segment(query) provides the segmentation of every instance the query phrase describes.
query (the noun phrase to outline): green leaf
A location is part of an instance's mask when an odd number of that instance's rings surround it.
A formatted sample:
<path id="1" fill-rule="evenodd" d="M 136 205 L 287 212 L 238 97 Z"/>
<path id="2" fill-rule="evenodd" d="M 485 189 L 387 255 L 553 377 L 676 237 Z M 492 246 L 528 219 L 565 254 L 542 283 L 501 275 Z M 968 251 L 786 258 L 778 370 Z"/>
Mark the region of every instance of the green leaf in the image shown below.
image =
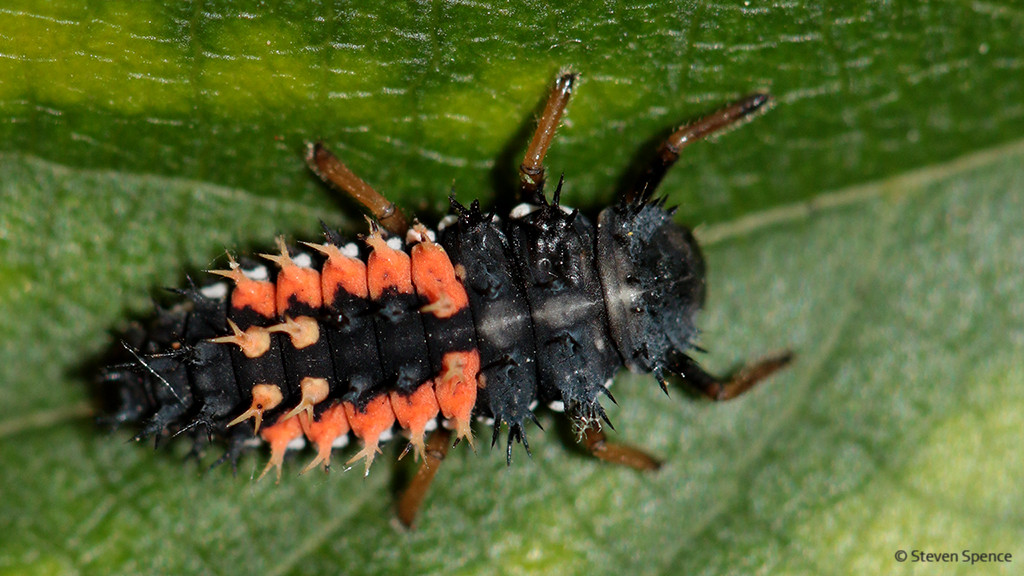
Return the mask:
<path id="1" fill-rule="evenodd" d="M 1024 101 L 1019 10 L 994 4 L 870 4 L 823 8 L 806 2 L 574 6 L 456 2 L 380 7 L 368 2 L 241 7 L 227 2 L 79 4 L 25 0 L 0 9 L 0 363 L 0 574 L 295 573 L 861 574 L 902 571 L 896 551 L 1021 553 L 1024 462 L 1018 446 L 1024 417 L 1024 312 L 1022 305 Z M 429 221 L 441 213 L 452 185 L 462 199 L 507 194 L 545 88 L 563 66 L 584 75 L 547 165 L 565 174 L 570 202 L 592 209 L 610 201 L 622 176 L 641 165 L 668 128 L 753 90 L 771 89 L 777 108 L 743 129 L 688 149 L 663 188 L 706 244 L 711 300 L 701 323 L 708 367 L 720 372 L 771 350 L 795 349 L 798 362 L 743 399 L 722 406 L 690 400 L 676 388 L 667 399 L 649 377 L 621 375 L 610 412 L 619 440 L 641 445 L 667 462 L 656 475 L 596 463 L 573 446 L 570 432 L 552 415 L 532 435 L 533 456 L 506 468 L 501 451 L 458 447 L 444 463 L 414 533 L 395 529 L 390 507 L 408 463 L 393 464 L 394 444 L 365 480 L 356 471 L 300 476 L 291 461 L 280 484 L 252 481 L 267 455 L 244 457 L 237 477 L 222 467 L 206 474 L 179 460 L 186 446 L 154 451 L 126 443 L 129 431 L 108 435 L 93 425 L 89 383 L 96 360 L 130 318 L 148 313 L 150 295 L 222 260 L 223 249 L 267 248 L 277 233 L 315 239 L 318 218 L 360 232 L 352 206 L 336 207 L 301 165 L 302 142 L 322 136 L 361 176 Z M 946 573 L 1012 573 L 1015 563 L 971 565 L 961 561 L 916 567 Z"/>

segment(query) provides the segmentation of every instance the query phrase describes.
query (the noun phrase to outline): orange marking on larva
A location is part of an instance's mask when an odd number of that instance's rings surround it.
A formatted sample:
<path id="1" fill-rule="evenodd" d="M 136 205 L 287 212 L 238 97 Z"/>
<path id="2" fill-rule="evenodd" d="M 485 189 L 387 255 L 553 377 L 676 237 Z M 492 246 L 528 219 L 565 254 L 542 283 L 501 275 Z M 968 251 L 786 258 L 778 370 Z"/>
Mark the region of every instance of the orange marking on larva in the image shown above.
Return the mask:
<path id="1" fill-rule="evenodd" d="M 318 322 L 313 318 L 306 316 L 301 316 L 297 318 L 286 317 L 283 323 L 267 327 L 265 332 L 273 332 L 284 333 L 289 336 L 292 346 L 297 349 L 302 349 L 314 344 L 319 340 L 320 334 L 320 330 Z"/>
<path id="2" fill-rule="evenodd" d="M 435 392 L 441 412 L 454 426 L 458 438 L 465 438 L 472 447 L 471 418 L 473 409 L 476 403 L 478 385 L 477 380 L 480 364 L 479 351 L 474 350 L 466 352 L 450 352 L 445 354 L 442 359 L 443 366 L 441 375 L 436 379 Z"/>
<path id="3" fill-rule="evenodd" d="M 344 255 L 338 247 L 331 244 L 321 245 L 306 243 L 305 244 L 325 255 L 327 259 L 321 271 L 322 294 L 325 302 L 330 303 L 334 301 L 339 289 L 350 295 L 365 298 L 369 295 L 366 278 L 366 265 L 362 260 Z"/>
<path id="4" fill-rule="evenodd" d="M 395 415 L 387 394 L 381 394 L 368 402 L 364 411 L 358 410 L 356 406 L 348 402 L 343 403 L 348 421 L 354 434 L 362 440 L 364 445 L 361 451 L 351 458 L 346 464 L 351 465 L 360 459 L 365 458 L 366 469 L 364 475 L 369 475 L 369 469 L 376 454 L 380 452 L 379 443 L 380 435 L 394 425 Z"/>
<path id="5" fill-rule="evenodd" d="M 459 309 L 447 294 L 442 293 L 438 296 L 438 300 L 434 301 L 429 304 L 425 305 L 420 308 L 420 313 L 432 314 L 436 317 L 441 318 L 449 318 L 456 313 Z"/>
<path id="6" fill-rule="evenodd" d="M 228 324 L 233 333 L 232 335 L 214 338 L 208 340 L 211 342 L 237 345 L 247 358 L 259 358 L 269 350 L 271 344 L 270 333 L 269 329 L 257 326 L 252 326 L 243 332 L 232 320 L 228 319 Z"/>
<path id="7" fill-rule="evenodd" d="M 415 457 L 418 461 L 424 457 L 425 444 L 424 440 L 426 424 L 437 416 L 440 410 L 432 382 L 421 384 L 411 395 L 403 395 L 397 391 L 389 392 L 391 404 L 399 425 L 410 432 L 410 444 L 402 454 L 403 457 L 410 447 L 414 450 Z"/>
<path id="8" fill-rule="evenodd" d="M 373 227 L 370 234 L 366 239 L 366 243 L 373 249 L 367 260 L 367 281 L 370 297 L 377 300 L 385 290 L 391 288 L 403 294 L 410 294 L 414 293 L 411 274 L 411 264 L 409 255 L 404 252 L 392 249 L 385 241 L 377 228 Z"/>
<path id="9" fill-rule="evenodd" d="M 323 299 L 320 276 L 319 272 L 315 269 L 298 266 L 291 258 L 283 236 L 279 236 L 276 240 L 280 254 L 260 254 L 265 258 L 274 262 L 280 269 L 276 281 L 276 309 L 278 315 L 285 315 L 288 311 L 290 301 L 293 297 L 297 302 L 302 303 L 314 308 L 321 308 Z"/>
<path id="10" fill-rule="evenodd" d="M 237 284 L 231 295 L 231 304 L 234 309 L 240 310 L 249 307 L 262 317 L 271 318 L 276 316 L 275 295 L 275 287 L 273 283 L 246 279 L 246 281 Z"/>
<path id="11" fill-rule="evenodd" d="M 304 473 L 322 464 L 325 471 L 329 468 L 332 448 L 336 439 L 348 433 L 351 428 L 344 405 L 339 402 L 327 408 L 316 421 L 307 423 L 306 435 L 310 442 L 316 445 L 318 452 L 316 458 L 305 467 L 300 473 Z M 299 417 L 305 418 L 304 414 Z"/>
<path id="12" fill-rule="evenodd" d="M 463 286 L 456 277 L 454 267 L 443 248 L 429 240 L 424 231 L 421 235 L 422 240 L 411 249 L 411 263 L 413 283 L 418 294 L 426 299 L 429 303 L 421 308 L 421 312 L 430 313 L 439 318 L 449 318 L 468 305 L 468 296 Z"/>
<path id="13" fill-rule="evenodd" d="M 274 284 L 268 281 L 254 280 L 246 277 L 233 257 L 229 253 L 229 270 L 208 270 L 209 273 L 229 278 L 235 282 L 235 286 L 231 294 L 231 305 L 233 309 L 240 310 L 249 307 L 262 317 L 269 318 L 276 317 L 275 293 L 276 289 Z"/>
<path id="14" fill-rule="evenodd" d="M 304 414 L 306 417 L 305 423 L 313 421 L 313 409 L 315 405 L 325 400 L 329 393 L 330 389 L 328 381 L 324 378 L 304 377 L 300 382 L 301 399 L 299 404 L 284 416 L 288 418 Z M 305 424 L 303 427 L 304 431 L 308 432 L 308 428 Z"/>
<path id="15" fill-rule="evenodd" d="M 270 470 L 276 468 L 276 481 L 280 480 L 283 464 L 283 460 L 289 444 L 303 435 L 303 430 L 297 418 L 282 416 L 276 423 L 265 428 L 259 435 L 270 445 L 271 457 L 257 480 L 261 480 Z"/>
<path id="16" fill-rule="evenodd" d="M 258 433 L 262 422 L 262 417 L 264 412 L 272 409 L 279 405 L 283 398 L 281 390 L 277 385 L 271 384 L 258 384 L 253 386 L 251 391 L 252 397 L 252 403 L 250 408 L 229 423 L 228 427 L 234 426 L 250 418 L 254 418 L 254 433 Z"/>

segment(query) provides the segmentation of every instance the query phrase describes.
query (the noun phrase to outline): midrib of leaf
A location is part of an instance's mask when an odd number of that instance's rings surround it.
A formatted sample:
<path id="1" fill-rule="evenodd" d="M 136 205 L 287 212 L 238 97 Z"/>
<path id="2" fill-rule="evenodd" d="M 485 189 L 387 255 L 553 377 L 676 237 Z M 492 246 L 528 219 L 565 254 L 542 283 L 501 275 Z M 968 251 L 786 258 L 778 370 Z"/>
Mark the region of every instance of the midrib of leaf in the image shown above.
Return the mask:
<path id="1" fill-rule="evenodd" d="M 896 197 L 911 195 L 932 184 L 994 164 L 1004 159 L 1024 155 L 1024 140 L 1018 140 L 1000 146 L 975 152 L 941 163 L 914 170 L 878 181 L 849 187 L 835 192 L 826 192 L 808 201 L 786 205 L 743 216 L 734 220 L 695 229 L 695 233 L 702 245 L 708 246 L 753 234 L 769 227 L 810 218 L 819 213 L 861 203 L 885 195 Z"/>
<path id="2" fill-rule="evenodd" d="M 46 410 L 41 410 L 10 418 L 0 423 L 0 439 L 24 433 L 30 431 L 40 431 L 67 424 L 68 420 L 75 420 L 92 417 L 95 413 L 91 403 L 87 401 Z"/>

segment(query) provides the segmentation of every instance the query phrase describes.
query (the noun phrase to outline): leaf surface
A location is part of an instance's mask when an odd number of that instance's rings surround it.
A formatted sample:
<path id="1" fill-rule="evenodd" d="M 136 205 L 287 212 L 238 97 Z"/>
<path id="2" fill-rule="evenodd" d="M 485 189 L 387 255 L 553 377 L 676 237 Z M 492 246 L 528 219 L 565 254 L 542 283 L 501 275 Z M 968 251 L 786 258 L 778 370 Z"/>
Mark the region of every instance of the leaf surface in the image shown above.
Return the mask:
<path id="1" fill-rule="evenodd" d="M 614 2 L 590 9 L 450 1 L 379 9 L 368 3 L 239 8 L 229 3 L 96 5 L 25 0 L 0 9 L 0 175 L 0 531 L 0 574 L 267 573 L 845 574 L 893 572 L 896 550 L 1013 552 L 1024 538 L 1019 440 L 1024 418 L 1022 280 L 1024 163 L 1020 12 L 997 5 L 893 4 L 822 9 L 799 1 L 783 5 L 663 3 L 641 9 Z M 585 77 L 547 163 L 555 174 L 565 171 L 570 202 L 590 208 L 609 202 L 623 176 L 643 162 L 668 128 L 754 89 L 770 89 L 779 103 L 771 113 L 738 131 L 688 149 L 663 187 L 706 245 L 711 300 L 701 322 L 706 365 L 720 372 L 771 350 L 793 348 L 798 362 L 742 400 L 718 406 L 690 400 L 677 387 L 667 399 L 650 378 L 621 375 L 609 411 L 620 440 L 644 446 L 667 462 L 659 473 L 648 475 L 601 465 L 572 447 L 571 434 L 551 416 L 533 435 L 534 455 L 506 468 L 500 451 L 458 449 L 447 459 L 414 533 L 395 530 L 389 508 L 406 467 L 381 457 L 367 480 L 354 471 L 252 482 L 266 455 L 247 455 L 237 475 L 178 462 L 184 446 L 153 452 L 95 428 L 87 384 L 115 330 L 150 309 L 150 297 L 223 260 L 223 250 L 267 249 L 277 233 L 314 240 L 318 218 L 359 233 L 355 210 L 334 204 L 301 166 L 302 142 L 322 136 L 358 173 L 416 213 L 439 215 L 452 184 L 462 200 L 507 194 L 534 115 L 555 72 L 569 65 Z M 964 574 L 1012 572 L 1013 564 L 914 566 Z"/>

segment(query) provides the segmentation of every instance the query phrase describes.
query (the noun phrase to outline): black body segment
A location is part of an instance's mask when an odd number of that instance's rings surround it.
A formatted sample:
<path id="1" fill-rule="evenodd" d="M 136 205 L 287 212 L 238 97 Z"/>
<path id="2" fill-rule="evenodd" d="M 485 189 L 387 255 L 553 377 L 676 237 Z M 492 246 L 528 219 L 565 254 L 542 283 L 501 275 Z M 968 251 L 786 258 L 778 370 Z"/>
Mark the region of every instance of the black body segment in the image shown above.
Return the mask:
<path id="1" fill-rule="evenodd" d="M 380 348 L 380 358 L 386 387 L 404 394 L 412 393 L 417 387 L 431 378 L 433 373 L 430 363 L 423 323 L 419 311 L 422 304 L 416 294 L 400 293 L 392 289 L 387 289 L 375 303 L 379 308 L 375 315 L 376 321 L 377 338 Z"/>
<path id="2" fill-rule="evenodd" d="M 362 406 L 385 389 L 382 365 L 380 359 L 376 331 L 370 301 L 343 293 L 339 293 L 332 303 L 326 307 L 328 314 L 325 324 L 339 390 L 336 397 Z"/>
<path id="3" fill-rule="evenodd" d="M 206 336 L 193 347 L 189 367 L 196 396 L 202 398 L 202 405 L 193 422 L 196 425 L 202 425 L 207 428 L 217 428 L 223 426 L 234 415 L 233 413 L 242 402 L 242 393 L 237 386 L 231 360 L 230 351 L 223 346 L 205 340 L 211 336 Z"/>
<path id="4" fill-rule="evenodd" d="M 297 348 L 285 338 L 282 344 L 282 353 L 288 386 L 290 394 L 297 394 L 296 398 L 301 397 L 301 382 L 308 378 L 314 378 L 323 379 L 337 386 L 333 363 L 331 359 L 331 351 L 328 338 L 323 333 L 320 339 L 308 346 L 301 348 Z"/>
<path id="5" fill-rule="evenodd" d="M 208 297 L 195 288 L 182 292 L 191 302 L 193 309 L 188 313 L 184 341 L 197 342 L 189 354 L 188 364 L 196 398 L 201 398 L 202 403 L 191 425 L 201 425 L 208 430 L 223 426 L 233 415 L 232 411 L 242 402 L 242 395 L 236 382 L 229 348 L 207 341 L 224 334 L 227 330 L 227 299 L 222 297 Z"/>
<path id="6" fill-rule="evenodd" d="M 325 263 L 324 280 L 324 315 L 322 323 L 329 343 L 330 357 L 333 361 L 337 389 L 332 388 L 332 397 L 353 403 L 362 409 L 373 398 L 386 391 L 378 344 L 374 315 L 375 306 L 367 296 L 365 265 L 361 261 L 343 256 L 338 252 L 335 257 L 339 260 Z M 342 285 L 336 284 L 327 273 L 327 267 L 335 267 L 337 274 L 349 278 L 362 276 L 363 281 Z M 336 249 L 341 249 L 341 240 L 335 233 L 327 231 L 328 243 Z"/>
<path id="7" fill-rule="evenodd" d="M 242 350 L 235 347 L 230 348 L 237 384 L 243 392 L 243 401 L 250 404 L 253 399 L 251 391 L 258 385 L 265 385 L 275 387 L 280 391 L 284 404 L 298 397 L 298 390 L 289 388 L 285 372 L 282 345 L 283 336 L 278 334 L 269 334 L 269 348 L 258 357 L 250 358 Z M 228 311 L 228 319 L 233 321 L 241 330 L 246 330 L 254 326 L 265 328 L 275 323 L 275 319 L 261 316 L 250 308 L 239 308 L 232 306 Z"/>
<path id="8" fill-rule="evenodd" d="M 468 208 L 453 204 L 458 216 L 457 222 L 443 229 L 440 240 L 454 264 L 462 270 L 462 279 L 468 296 L 480 349 L 481 362 L 480 377 L 480 401 L 486 413 L 495 419 L 495 431 L 501 423 L 508 423 L 510 438 L 522 437 L 525 420 L 534 418 L 531 407 L 537 395 L 537 373 L 534 331 L 529 304 L 522 290 L 505 234 L 493 217 L 482 213 L 476 203 Z"/>
<path id="9" fill-rule="evenodd" d="M 606 391 L 605 384 L 622 365 L 609 334 L 601 285 L 597 274 L 594 250 L 594 226 L 577 211 L 568 211 L 555 204 L 545 204 L 526 214 L 509 220 L 507 227 L 517 272 L 529 302 L 536 346 L 539 381 L 539 399 L 543 402 L 561 402 L 576 425 L 585 428 L 605 417 L 597 396 Z"/>
<path id="10" fill-rule="evenodd" d="M 444 355 L 449 352 L 472 351 L 477 349 L 476 336 L 476 329 L 473 322 L 472 312 L 470 308 L 464 308 L 450 317 L 442 319 L 430 314 L 426 314 L 422 316 L 430 358 L 430 362 L 434 369 L 435 373 L 441 369 Z"/>
<path id="11" fill-rule="evenodd" d="M 295 400 L 309 395 L 303 389 L 305 383 L 313 379 L 337 386 L 329 341 L 318 319 L 323 318 L 322 292 L 319 272 L 308 266 L 298 266 L 288 257 L 274 257 L 275 260 L 283 260 L 288 262 L 278 273 L 276 290 L 277 318 L 281 322 L 276 328 L 282 330 L 278 335 L 286 377 L 288 402 L 284 403 L 287 408 L 296 404 Z M 315 330 L 291 332 L 291 330 L 311 322 L 315 325 Z M 289 251 L 281 238 L 283 254 L 287 255 Z M 281 298 L 283 292 L 287 297 Z M 311 257 L 307 254 L 303 254 L 307 258 Z"/>
<path id="12" fill-rule="evenodd" d="M 659 201 L 652 202 L 624 203 L 606 209 L 599 214 L 597 240 L 597 268 L 601 277 L 612 336 L 626 366 L 632 371 L 643 373 L 654 372 L 658 378 L 669 366 L 670 354 L 690 351 L 697 335 L 696 316 L 704 301 L 705 287 L 703 258 L 690 231 L 675 224 Z"/>

